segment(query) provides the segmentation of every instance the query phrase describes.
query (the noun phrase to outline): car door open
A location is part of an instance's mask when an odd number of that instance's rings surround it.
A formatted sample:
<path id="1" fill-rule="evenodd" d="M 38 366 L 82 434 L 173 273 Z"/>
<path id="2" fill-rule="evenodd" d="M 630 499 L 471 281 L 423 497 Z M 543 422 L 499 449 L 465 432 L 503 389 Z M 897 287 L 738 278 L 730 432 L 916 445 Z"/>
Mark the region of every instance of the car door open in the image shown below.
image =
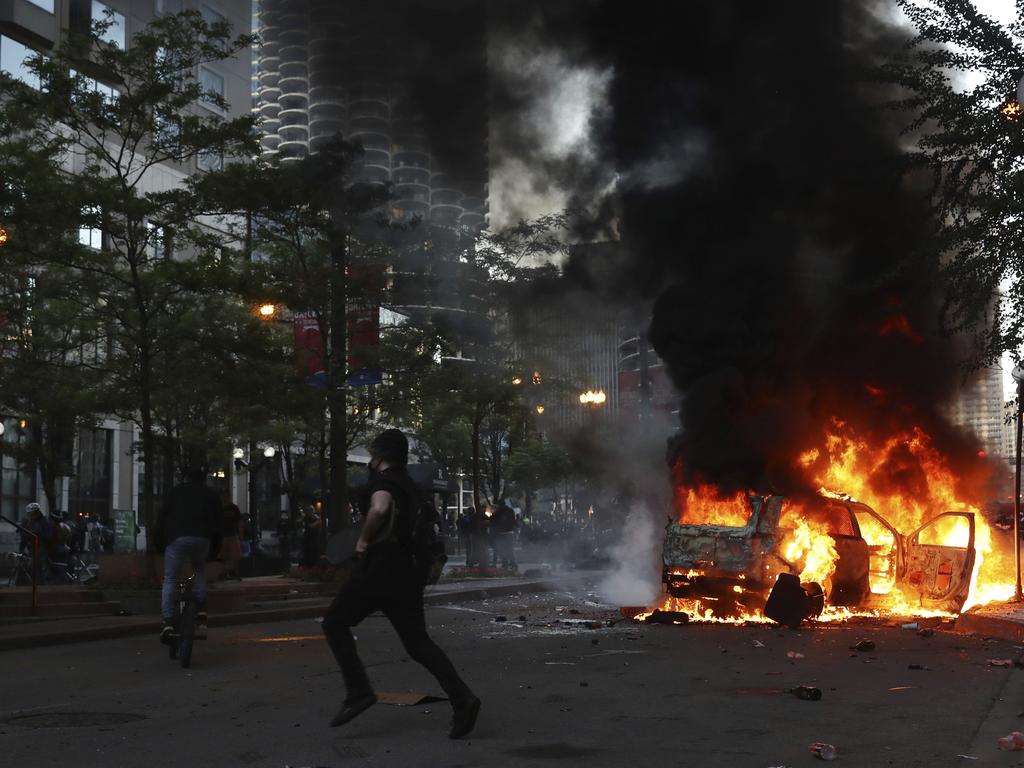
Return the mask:
<path id="1" fill-rule="evenodd" d="M 907 599 L 916 598 L 922 607 L 959 613 L 968 597 L 975 560 L 975 518 L 972 512 L 945 512 L 929 520 L 904 539 L 904 561 L 897 575 L 897 582 Z"/>

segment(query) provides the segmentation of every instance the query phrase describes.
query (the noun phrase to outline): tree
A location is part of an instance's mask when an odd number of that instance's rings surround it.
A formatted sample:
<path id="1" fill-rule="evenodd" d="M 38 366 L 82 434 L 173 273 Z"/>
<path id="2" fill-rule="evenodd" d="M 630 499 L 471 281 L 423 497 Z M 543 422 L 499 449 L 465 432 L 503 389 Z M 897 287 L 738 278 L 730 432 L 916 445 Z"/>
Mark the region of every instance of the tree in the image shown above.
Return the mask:
<path id="1" fill-rule="evenodd" d="M 31 135 L 59 154 L 61 167 L 52 162 L 40 182 L 78 218 L 69 234 L 65 218 L 54 223 L 66 236 L 78 232 L 78 246 L 40 255 L 47 269 L 65 269 L 82 278 L 91 291 L 81 297 L 85 322 L 103 329 L 109 341 L 101 362 L 117 413 L 140 426 L 145 473 L 142 491 L 142 516 L 147 526 L 152 525 L 158 391 L 181 384 L 181 369 L 169 369 L 169 352 L 179 344 L 180 320 L 209 287 L 208 281 L 221 254 L 222 238 L 201 222 L 202 201 L 189 184 L 163 189 L 154 180 L 153 169 L 169 162 L 188 169 L 194 161 L 251 156 L 255 151 L 251 118 L 227 119 L 194 107 L 200 101 L 225 109 L 223 96 L 206 91 L 198 79 L 199 65 L 226 59 L 250 48 L 252 36 L 232 37 L 227 22 L 208 25 L 197 11 L 159 18 L 133 37 L 127 50 L 102 40 L 110 19 L 96 22 L 87 33 L 73 32 L 48 55 L 35 57 L 28 66 L 44 87 L 12 83 L 2 109 L 11 131 L 0 138 L 0 164 L 21 152 L 20 136 Z"/>
<path id="2" fill-rule="evenodd" d="M 1024 6 L 1018 5 L 1015 26 L 1004 27 L 979 11 L 970 0 L 900 0 L 900 6 L 918 32 L 905 54 L 886 66 L 886 78 L 910 92 L 895 105 L 914 114 L 908 130 L 918 141 L 911 161 L 931 171 L 935 180 L 936 217 L 941 229 L 941 249 L 948 294 L 943 314 L 951 332 L 974 332 L 978 341 L 976 364 L 993 363 L 1006 351 L 1019 358 L 1024 340 L 1024 275 L 1020 268 L 1024 238 L 1024 163 L 1024 111 L 1014 95 L 1024 72 Z"/>

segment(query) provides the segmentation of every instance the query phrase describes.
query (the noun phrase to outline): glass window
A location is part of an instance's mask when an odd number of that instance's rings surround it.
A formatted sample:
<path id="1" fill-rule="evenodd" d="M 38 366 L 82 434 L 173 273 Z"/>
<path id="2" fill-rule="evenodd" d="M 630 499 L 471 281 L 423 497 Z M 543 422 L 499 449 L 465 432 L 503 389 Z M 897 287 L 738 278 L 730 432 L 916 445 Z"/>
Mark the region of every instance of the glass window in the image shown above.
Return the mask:
<path id="1" fill-rule="evenodd" d="M 200 67 L 200 84 L 204 92 L 203 102 L 215 106 L 215 108 L 220 109 L 213 100 L 214 96 L 220 99 L 224 99 L 224 79 L 221 75 L 206 67 Z"/>
<path id="2" fill-rule="evenodd" d="M 146 253 L 153 259 L 170 259 L 172 256 L 172 242 L 171 233 L 164 227 L 152 222 L 146 222 Z"/>
<path id="3" fill-rule="evenodd" d="M 82 210 L 83 220 L 83 224 L 79 229 L 79 243 L 87 247 L 97 250 L 101 250 L 103 246 L 103 235 L 101 227 L 91 226 L 99 219 L 100 213 L 99 208 L 90 207 Z"/>
<path id="4" fill-rule="evenodd" d="M 38 53 L 32 49 L 13 39 L 0 35 L 0 69 L 16 79 L 35 89 L 39 89 L 40 83 L 39 76 L 26 65 L 26 61 Z"/>
<path id="5" fill-rule="evenodd" d="M 98 0 L 92 0 L 92 18 L 93 22 L 101 21 L 109 23 L 108 29 L 99 37 L 104 41 L 120 49 L 124 49 L 126 44 L 125 18 L 123 14 L 117 12 Z"/>
<path id="6" fill-rule="evenodd" d="M 155 12 L 160 15 L 168 15 L 181 13 L 183 10 L 183 0 L 155 0 Z"/>
<path id="7" fill-rule="evenodd" d="M 27 504 L 36 500 L 36 488 L 34 468 L 21 463 L 4 448 L 10 450 L 14 445 L 26 443 L 28 437 L 24 430 L 20 428 L 18 419 L 3 419 L 5 429 L 0 441 L 0 512 L 12 519 L 21 520 L 24 513 L 24 508 Z"/>
<path id="8" fill-rule="evenodd" d="M 100 82 L 90 77 L 82 75 L 83 88 L 87 91 L 97 92 L 101 94 L 105 103 L 109 105 L 114 103 L 120 93 L 113 87 Z M 78 77 L 80 73 L 73 69 L 69 71 L 72 78 Z"/>
<path id="9" fill-rule="evenodd" d="M 38 7 L 50 13 L 55 13 L 55 4 L 54 0 L 29 0 L 29 2 Z"/>
<path id="10" fill-rule="evenodd" d="M 197 156 L 197 166 L 200 170 L 209 171 L 218 171 L 223 169 L 223 153 L 216 151 L 201 152 Z"/>
<path id="11" fill-rule="evenodd" d="M 200 3 L 199 10 L 203 19 L 208 25 L 212 25 L 224 22 L 227 20 L 225 15 L 211 6 L 205 3 Z"/>
<path id="12" fill-rule="evenodd" d="M 87 513 L 103 519 L 109 518 L 111 511 L 112 479 L 112 431 L 105 429 L 82 429 L 79 434 L 78 446 L 75 456 L 75 471 L 69 493 L 69 512 L 75 515 Z"/>

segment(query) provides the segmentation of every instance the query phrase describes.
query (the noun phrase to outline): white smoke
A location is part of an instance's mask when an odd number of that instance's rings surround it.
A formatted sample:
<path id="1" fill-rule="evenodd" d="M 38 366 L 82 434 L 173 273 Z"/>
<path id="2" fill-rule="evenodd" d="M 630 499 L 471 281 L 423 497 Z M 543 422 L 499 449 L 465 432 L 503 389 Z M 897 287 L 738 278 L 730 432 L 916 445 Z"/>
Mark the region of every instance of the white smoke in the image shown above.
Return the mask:
<path id="1" fill-rule="evenodd" d="M 645 507 L 638 505 L 632 508 L 626 519 L 621 542 L 611 549 L 614 571 L 604 579 L 597 589 L 602 600 L 607 603 L 620 606 L 651 606 L 655 601 L 661 588 L 660 577 L 661 549 L 664 532 L 657 523 L 658 517 Z"/>

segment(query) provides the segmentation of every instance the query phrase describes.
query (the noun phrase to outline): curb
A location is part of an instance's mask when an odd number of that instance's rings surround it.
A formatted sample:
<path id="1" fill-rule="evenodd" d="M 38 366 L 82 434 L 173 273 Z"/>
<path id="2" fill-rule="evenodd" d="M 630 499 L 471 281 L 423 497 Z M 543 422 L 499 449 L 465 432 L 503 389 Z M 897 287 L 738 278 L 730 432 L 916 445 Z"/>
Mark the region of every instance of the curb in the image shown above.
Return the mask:
<path id="1" fill-rule="evenodd" d="M 970 634 L 1007 640 L 1018 643 L 1024 643 L 1024 624 L 1016 621 L 969 613 L 965 613 L 958 617 L 955 624 L 955 632 L 962 634 Z"/>
<path id="2" fill-rule="evenodd" d="M 155 617 L 127 617 L 119 623 L 66 628 L 54 628 L 49 631 L 0 637 L 0 652 L 4 651 L 109 639 L 157 633 L 162 621 Z M 209 624 L 211 628 L 317 618 L 331 605 L 333 595 L 320 602 L 300 606 L 244 611 L 210 616 Z M 509 596 L 525 592 L 544 592 L 558 590 L 558 585 L 549 581 L 529 581 L 518 584 L 509 584 L 492 587 L 476 587 L 464 590 L 453 589 L 429 591 L 424 595 L 424 604 L 431 605 Z"/>

